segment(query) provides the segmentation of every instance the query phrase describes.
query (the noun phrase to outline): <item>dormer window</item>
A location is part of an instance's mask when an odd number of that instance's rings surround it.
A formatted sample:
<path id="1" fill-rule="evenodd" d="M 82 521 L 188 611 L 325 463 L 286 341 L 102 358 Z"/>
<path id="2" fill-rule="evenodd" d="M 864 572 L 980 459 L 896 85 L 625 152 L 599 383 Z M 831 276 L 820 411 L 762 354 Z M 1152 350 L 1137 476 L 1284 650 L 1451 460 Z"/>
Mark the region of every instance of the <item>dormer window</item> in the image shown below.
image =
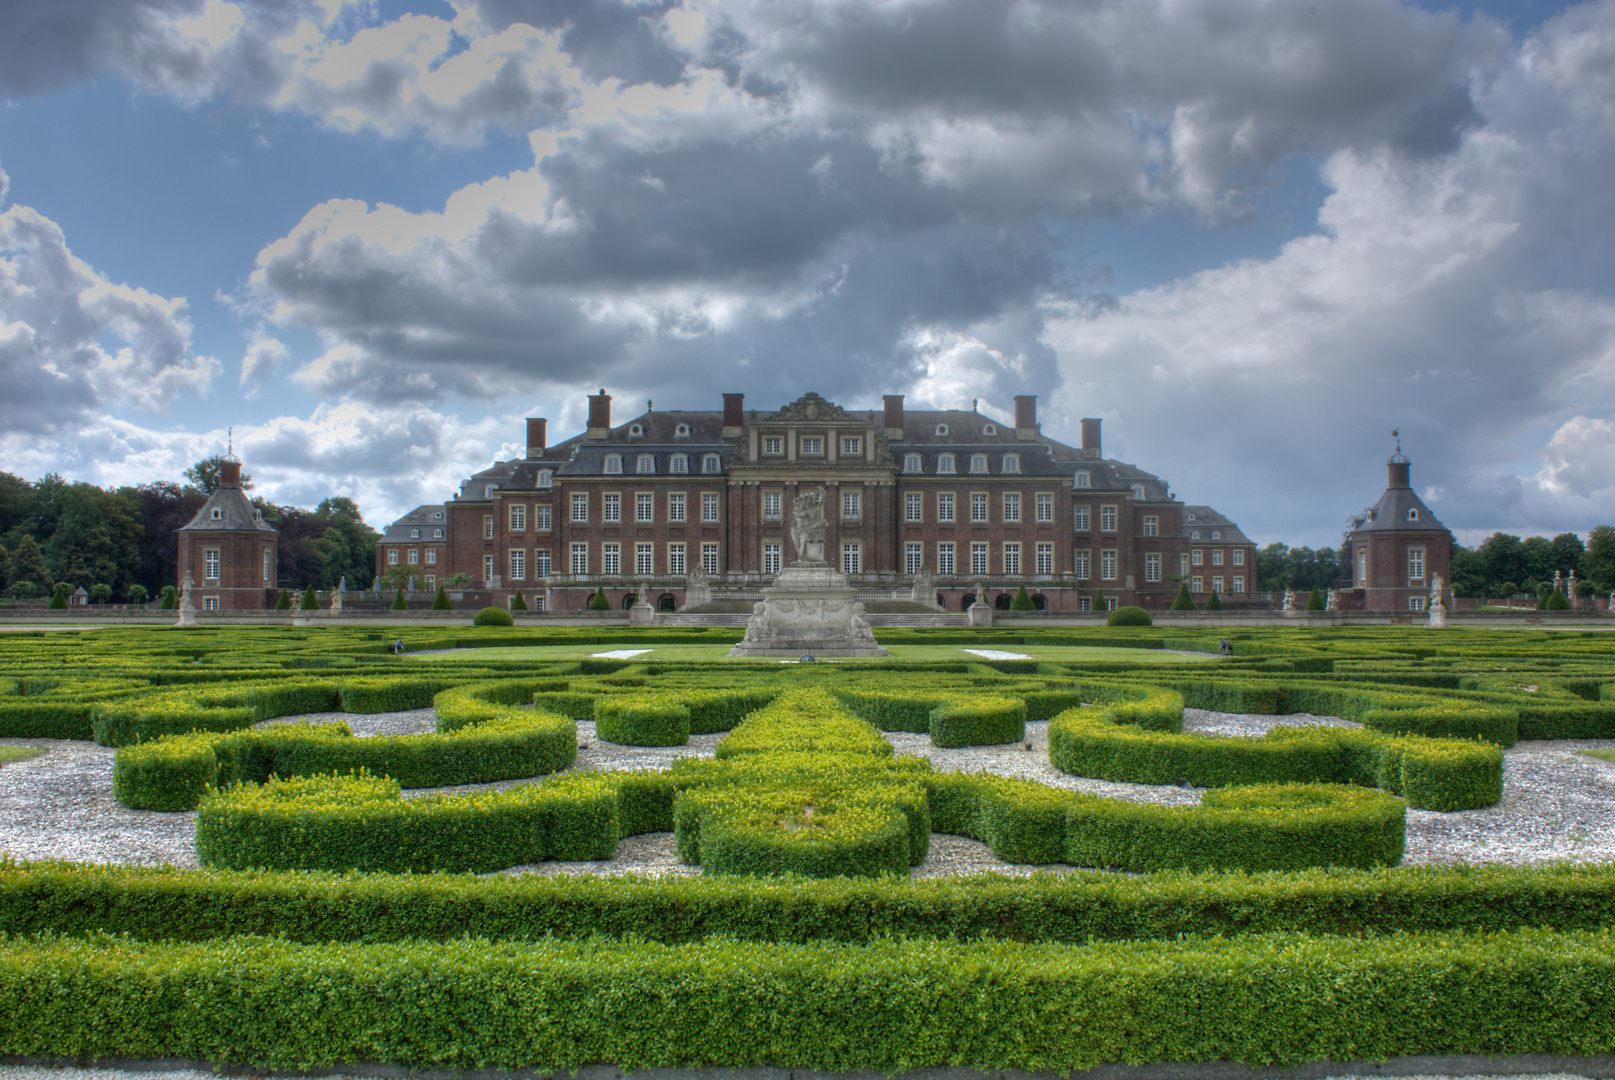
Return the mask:
<path id="1" fill-rule="evenodd" d="M 917 453 L 910 453 L 905 455 L 904 464 L 904 473 L 918 473 L 922 472 L 922 462 L 921 455 Z"/>
<path id="2" fill-rule="evenodd" d="M 1005 454 L 1001 463 L 1001 472 L 1004 474 L 1018 474 L 1021 472 L 1020 465 L 1020 459 L 1018 454 Z"/>
<path id="3" fill-rule="evenodd" d="M 947 424 L 938 424 L 935 429 L 934 434 L 939 437 L 946 437 L 949 433 L 949 429 Z"/>
<path id="4" fill-rule="evenodd" d="M 434 520 L 441 520 L 443 517 L 443 512 L 439 511 L 438 512 L 434 512 L 432 516 Z M 539 474 L 541 481 L 550 475 L 547 469 Z M 547 484 L 541 484 L 541 486 L 547 486 Z"/>
<path id="5" fill-rule="evenodd" d="M 1407 512 L 1407 520 L 1411 521 L 1415 521 L 1419 520 L 1419 512 L 1417 508 L 1410 508 Z"/>
<path id="6" fill-rule="evenodd" d="M 1185 520 L 1191 522 L 1195 521 L 1196 517 L 1194 513 L 1190 512 L 1185 512 Z"/>
<path id="7" fill-rule="evenodd" d="M 222 520 L 222 508 L 214 508 L 211 512 L 211 516 L 213 520 Z"/>
<path id="8" fill-rule="evenodd" d="M 1134 484 L 1130 487 L 1135 500 L 1143 500 L 1145 497 L 1145 489 L 1143 484 Z"/>
<path id="9" fill-rule="evenodd" d="M 684 454 L 673 454 L 670 459 L 670 472 L 674 474 L 687 474 L 689 470 L 688 465 L 688 456 Z"/>
<path id="10" fill-rule="evenodd" d="M 1192 541 L 1200 541 L 1200 535 L 1199 531 L 1192 531 L 1190 537 Z"/>
<path id="11" fill-rule="evenodd" d="M 434 530 L 434 539 L 441 539 L 443 536 L 443 531 L 440 527 Z"/>
<path id="12" fill-rule="evenodd" d="M 972 454 L 970 460 L 970 472 L 973 474 L 984 474 L 988 472 L 987 455 L 983 454 Z"/>
<path id="13" fill-rule="evenodd" d="M 1091 487 L 1091 474 L 1085 470 L 1079 470 L 1074 475 L 1074 479 L 1073 488 L 1086 489 Z"/>
<path id="14" fill-rule="evenodd" d="M 1220 530 L 1213 530 L 1211 534 L 1211 539 L 1214 541 L 1220 540 L 1221 537 Z"/>
<path id="15" fill-rule="evenodd" d="M 539 470 L 536 476 L 536 487 L 542 489 L 550 489 L 553 485 L 553 474 L 551 470 L 546 469 Z M 436 514 L 434 517 L 440 518 L 442 514 Z"/>
<path id="16" fill-rule="evenodd" d="M 690 427 L 686 424 L 678 424 L 675 430 L 675 437 L 682 438 L 688 438 L 690 435 Z"/>
<path id="17" fill-rule="evenodd" d="M 653 454 L 642 454 L 637 456 L 636 469 L 637 474 L 655 474 L 655 459 Z"/>
<path id="18" fill-rule="evenodd" d="M 630 426 L 628 434 L 632 438 L 643 437 L 644 431 L 642 425 L 636 423 Z"/>
<path id="19" fill-rule="evenodd" d="M 420 530 L 417 528 L 413 528 L 411 531 L 411 538 L 420 538 Z"/>
<path id="20" fill-rule="evenodd" d="M 604 458 L 604 473 L 610 475 L 619 475 L 623 472 L 622 465 L 622 455 L 610 454 Z"/>
<path id="21" fill-rule="evenodd" d="M 721 460 L 719 454 L 708 454 L 703 457 L 703 463 L 702 472 L 705 474 L 717 474 L 721 472 Z"/>
<path id="22" fill-rule="evenodd" d="M 937 465 L 936 472 L 939 474 L 955 474 L 955 459 L 953 454 L 939 454 L 937 460 Z"/>
<path id="23" fill-rule="evenodd" d="M 983 426 L 982 432 L 983 436 L 991 437 L 997 435 L 997 429 L 995 425 L 991 423 L 988 423 Z"/>

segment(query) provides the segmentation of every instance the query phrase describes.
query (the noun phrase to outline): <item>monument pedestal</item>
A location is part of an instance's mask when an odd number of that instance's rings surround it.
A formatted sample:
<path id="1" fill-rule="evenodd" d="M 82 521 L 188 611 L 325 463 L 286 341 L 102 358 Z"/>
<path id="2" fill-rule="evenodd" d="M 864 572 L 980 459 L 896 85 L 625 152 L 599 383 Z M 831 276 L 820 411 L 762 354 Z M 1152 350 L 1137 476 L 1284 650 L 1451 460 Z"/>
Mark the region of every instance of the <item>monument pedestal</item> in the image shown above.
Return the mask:
<path id="1" fill-rule="evenodd" d="M 845 576 L 824 563 L 807 563 L 788 566 L 777 577 L 774 586 L 763 590 L 763 600 L 755 605 L 743 641 L 730 649 L 730 657 L 796 658 L 807 653 L 817 657 L 884 657 L 889 654 L 875 640 L 863 613 L 863 605 L 855 601 L 856 590 L 847 585 Z"/>

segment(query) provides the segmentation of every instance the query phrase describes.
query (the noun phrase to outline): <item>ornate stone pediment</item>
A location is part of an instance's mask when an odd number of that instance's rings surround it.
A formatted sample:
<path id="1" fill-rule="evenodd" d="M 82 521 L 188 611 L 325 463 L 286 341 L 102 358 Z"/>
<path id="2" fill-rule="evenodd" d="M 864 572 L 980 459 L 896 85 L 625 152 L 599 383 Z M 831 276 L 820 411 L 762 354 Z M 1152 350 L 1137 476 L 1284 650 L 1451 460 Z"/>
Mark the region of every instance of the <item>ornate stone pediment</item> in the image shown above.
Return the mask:
<path id="1" fill-rule="evenodd" d="M 776 412 L 764 418 L 765 421 L 812 422 L 868 423 L 867 419 L 854 416 L 843 409 L 814 392 L 810 392 Z"/>

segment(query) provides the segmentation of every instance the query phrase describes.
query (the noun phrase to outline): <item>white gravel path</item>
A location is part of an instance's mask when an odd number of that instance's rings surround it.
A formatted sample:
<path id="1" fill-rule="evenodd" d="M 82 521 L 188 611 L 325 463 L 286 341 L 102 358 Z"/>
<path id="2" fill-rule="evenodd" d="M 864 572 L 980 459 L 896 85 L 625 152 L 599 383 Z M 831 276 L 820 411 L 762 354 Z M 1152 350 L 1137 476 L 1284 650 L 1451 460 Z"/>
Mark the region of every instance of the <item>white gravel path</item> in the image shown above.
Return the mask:
<path id="1" fill-rule="evenodd" d="M 1505 798 L 1494 808 L 1449 814 L 1409 810 L 1406 864 L 1497 863 L 1523 865 L 1559 860 L 1615 861 L 1615 766 L 1577 753 L 1579 749 L 1615 747 L 1615 740 L 1522 743 L 1505 753 Z M 0 744 L 42 746 L 44 755 L 0 767 L 0 848 L 20 859 L 57 859 L 116 864 L 195 866 L 194 813 L 163 813 L 128 810 L 111 795 L 112 750 L 77 741 L 0 739 Z M 941 770 L 980 770 L 1032 780 L 1062 789 L 1169 805 L 1196 804 L 1199 789 L 1113 783 L 1068 776 L 1051 767 L 1047 754 L 1047 722 L 1027 724 L 1028 752 L 1023 744 L 959 749 L 935 749 L 925 735 L 888 733 L 897 753 L 924 756 Z M 671 832 L 625 839 L 613 861 L 578 863 L 553 862 L 513 868 L 506 873 L 699 873 L 677 861 Z M 720 735 L 694 736 L 686 747 L 628 748 L 599 740 L 590 721 L 578 726 L 580 749 L 574 770 L 663 769 L 680 756 L 709 756 Z M 977 841 L 936 834 L 929 857 L 914 871 L 918 878 L 991 871 L 1025 875 L 1040 868 L 1005 864 Z M 1257 736 L 1279 725 L 1358 726 L 1336 718 L 1301 716 L 1270 717 L 1185 710 L 1185 731 L 1226 736 Z M 358 737 L 433 731 L 431 709 L 367 715 L 317 714 L 269 723 L 345 721 Z M 502 789 L 528 781 L 432 790 Z"/>

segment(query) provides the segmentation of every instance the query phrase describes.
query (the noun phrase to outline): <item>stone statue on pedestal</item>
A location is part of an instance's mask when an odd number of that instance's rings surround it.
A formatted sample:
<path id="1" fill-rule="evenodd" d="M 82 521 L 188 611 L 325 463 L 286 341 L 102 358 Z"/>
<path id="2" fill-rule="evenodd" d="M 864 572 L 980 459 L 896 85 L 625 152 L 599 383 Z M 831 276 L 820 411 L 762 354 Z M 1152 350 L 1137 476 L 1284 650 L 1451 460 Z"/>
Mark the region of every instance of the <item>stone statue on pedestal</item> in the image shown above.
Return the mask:
<path id="1" fill-rule="evenodd" d="M 188 569 L 181 585 L 181 592 L 178 607 L 178 620 L 175 624 L 176 627 L 194 627 L 198 625 L 194 600 L 195 583 L 192 575 Z"/>
<path id="2" fill-rule="evenodd" d="M 1287 588 L 1283 594 L 1282 613 L 1286 616 L 1294 616 L 1299 614 L 1295 602 L 1295 595 L 1292 589 Z"/>
<path id="3" fill-rule="evenodd" d="M 794 499 L 790 531 L 792 543 L 797 556 L 794 565 L 824 566 L 824 545 L 827 526 L 823 506 L 826 495 L 824 487 L 816 487 L 799 493 Z"/>
<path id="4" fill-rule="evenodd" d="M 1327 590 L 1326 595 L 1326 604 L 1325 611 L 1331 613 L 1339 611 L 1338 602 L 1338 590 L 1332 588 Z"/>
<path id="5" fill-rule="evenodd" d="M 1447 612 L 1444 602 L 1444 583 L 1440 575 L 1432 575 L 1431 590 L 1427 605 L 1428 610 L 1427 627 L 1432 628 L 1445 628 L 1447 624 Z"/>
<path id="6" fill-rule="evenodd" d="M 340 615 L 343 609 L 343 602 L 345 590 L 345 575 L 339 581 L 337 588 L 332 591 L 330 604 L 328 610 L 330 615 Z"/>

